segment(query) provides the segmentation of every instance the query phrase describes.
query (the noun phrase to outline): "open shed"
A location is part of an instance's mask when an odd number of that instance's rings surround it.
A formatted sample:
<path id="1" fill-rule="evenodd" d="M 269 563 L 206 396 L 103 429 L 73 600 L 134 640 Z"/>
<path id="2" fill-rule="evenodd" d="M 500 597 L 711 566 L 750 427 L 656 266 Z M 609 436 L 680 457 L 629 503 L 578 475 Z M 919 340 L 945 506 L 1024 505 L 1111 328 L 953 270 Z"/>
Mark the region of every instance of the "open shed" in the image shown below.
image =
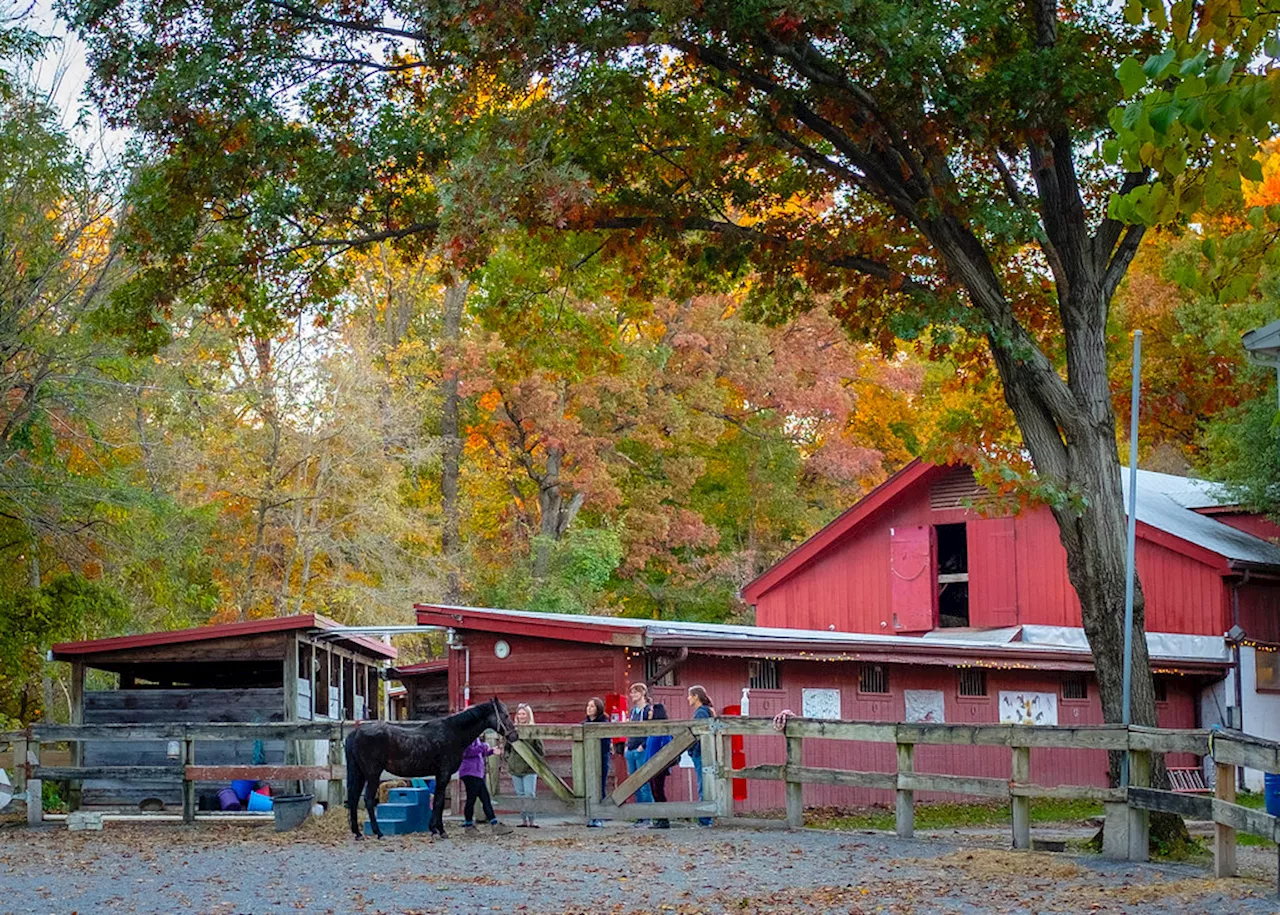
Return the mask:
<path id="1" fill-rule="evenodd" d="M 71 724 L 264 723 L 330 719 L 353 720 L 381 717 L 383 670 L 396 652 L 382 641 L 333 631 L 339 624 L 322 616 L 309 614 L 54 645 L 51 658 L 71 664 Z M 170 805 L 180 805 L 180 764 L 164 741 L 85 742 L 73 766 L 174 765 L 174 779 L 147 781 L 92 780 L 72 789 L 71 804 L 131 806 L 152 798 Z M 201 765 L 306 764 L 326 758 L 327 741 L 309 741 L 291 749 L 282 741 L 231 741 L 202 748 Z M 116 689 L 86 690 L 86 674 L 90 669 L 116 674 Z"/>
<path id="2" fill-rule="evenodd" d="M 387 674 L 388 680 L 400 681 L 404 693 L 392 699 L 393 717 L 397 719 L 426 720 L 444 717 L 450 714 L 448 674 L 449 662 L 447 657 L 391 668 Z"/>

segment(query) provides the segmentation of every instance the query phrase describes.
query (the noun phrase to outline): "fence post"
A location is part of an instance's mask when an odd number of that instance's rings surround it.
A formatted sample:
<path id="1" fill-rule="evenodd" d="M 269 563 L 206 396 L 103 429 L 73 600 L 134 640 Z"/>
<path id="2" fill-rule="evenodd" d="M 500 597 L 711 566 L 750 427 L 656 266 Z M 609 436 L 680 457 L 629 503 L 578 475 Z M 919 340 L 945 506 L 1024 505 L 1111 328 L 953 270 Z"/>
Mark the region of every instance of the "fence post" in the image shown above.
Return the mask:
<path id="1" fill-rule="evenodd" d="M 585 798 L 586 794 L 585 785 L 584 748 L 582 729 L 579 725 L 574 729 L 571 747 L 571 774 L 573 791 L 579 798 Z"/>
<path id="2" fill-rule="evenodd" d="M 75 661 L 71 665 L 69 696 L 69 724 L 78 726 L 84 724 L 84 718 L 86 665 L 81 661 Z M 83 784 L 79 779 L 68 780 L 67 803 L 69 812 L 81 809 L 83 794 L 82 790 Z M 74 740 L 69 743 L 70 753 L 70 766 L 78 768 L 84 766 L 84 741 Z"/>
<path id="3" fill-rule="evenodd" d="M 334 770 L 344 764 L 344 743 L 343 739 L 329 740 L 328 757 L 328 764 L 331 770 L 327 788 L 327 802 L 329 810 L 341 807 L 343 802 L 344 788 L 344 779 L 334 777 Z M 339 737 L 343 736 L 339 730 Z"/>
<path id="4" fill-rule="evenodd" d="M 1018 849 L 1027 849 L 1031 848 L 1030 835 L 1030 797 L 1013 795 L 1011 799 L 1013 831 L 1013 848 Z M 1012 750 L 1012 760 L 1011 781 L 1015 784 L 1024 785 L 1030 783 L 1030 747 L 1016 745 Z"/>
<path id="5" fill-rule="evenodd" d="M 1147 861 L 1149 857 L 1149 811 L 1127 806 L 1127 817 L 1128 861 Z M 1129 752 L 1129 783 L 1131 787 L 1150 787 L 1152 772 L 1152 755 L 1149 751 L 1131 750 Z"/>
<path id="6" fill-rule="evenodd" d="M 195 821 L 196 803 L 195 782 L 187 777 L 186 767 L 195 765 L 195 740 L 189 737 L 183 739 L 183 764 L 184 768 L 182 784 L 183 824 L 193 824 Z"/>
<path id="7" fill-rule="evenodd" d="M 803 783 L 798 780 L 792 780 L 792 770 L 803 767 L 803 738 L 798 736 L 786 736 L 787 749 L 785 773 L 787 778 L 785 794 L 787 823 L 790 828 L 800 828 L 804 827 Z"/>
<path id="8" fill-rule="evenodd" d="M 601 752 L 599 739 L 587 736 L 588 728 L 583 726 L 583 781 L 584 813 L 589 820 L 596 818 L 597 810 L 601 802 L 601 781 L 603 776 Z"/>
<path id="9" fill-rule="evenodd" d="M 912 838 L 914 830 L 914 791 L 900 788 L 896 790 L 895 805 L 895 821 L 896 835 L 900 838 Z M 914 773 L 914 744 L 897 743 L 897 770 L 899 775 Z"/>
<path id="10" fill-rule="evenodd" d="M 717 746 L 718 758 L 718 771 L 720 775 L 718 782 L 718 816 L 729 818 L 734 817 L 734 802 L 732 772 L 733 761 L 732 742 L 732 737 L 729 733 L 721 732 L 718 736 Z"/>
<path id="11" fill-rule="evenodd" d="M 718 732 L 714 729 L 698 737 L 701 748 L 703 803 L 710 803 L 718 814 L 720 810 L 720 778 L 718 746 L 720 742 Z M 713 728 L 718 719 L 711 719 Z"/>
<path id="12" fill-rule="evenodd" d="M 18 738 L 13 744 L 14 779 L 13 786 L 15 794 L 21 794 L 25 792 L 27 787 L 26 767 L 28 756 L 28 741 L 24 738 Z"/>
<path id="13" fill-rule="evenodd" d="M 1236 850 L 1237 842 L 1236 831 L 1233 827 L 1215 821 L 1214 872 L 1216 877 L 1231 877 L 1237 875 L 1237 861 Z M 1233 804 L 1236 799 L 1235 768 L 1233 765 L 1225 765 L 1215 761 L 1216 776 L 1215 783 L 1215 798 Z"/>
<path id="14" fill-rule="evenodd" d="M 37 777 L 28 777 L 26 781 L 27 797 L 27 820 L 28 826 L 39 826 L 43 821 L 43 803 L 42 780 Z M 41 755 L 41 744 L 38 738 L 33 738 L 28 742 L 25 753 L 27 762 L 38 771 Z"/>

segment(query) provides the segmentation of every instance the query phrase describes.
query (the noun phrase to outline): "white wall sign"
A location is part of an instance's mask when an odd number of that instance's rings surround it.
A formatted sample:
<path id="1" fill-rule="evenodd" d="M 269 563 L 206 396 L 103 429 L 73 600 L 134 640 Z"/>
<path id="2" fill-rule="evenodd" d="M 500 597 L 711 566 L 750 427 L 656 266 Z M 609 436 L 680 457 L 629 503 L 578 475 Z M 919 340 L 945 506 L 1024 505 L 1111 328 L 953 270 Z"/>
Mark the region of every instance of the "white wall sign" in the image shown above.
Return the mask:
<path id="1" fill-rule="evenodd" d="M 945 723 L 944 702 L 944 695 L 942 691 L 936 690 L 904 690 L 905 708 L 905 721 L 909 723 Z"/>
<path id="2" fill-rule="evenodd" d="M 830 719 L 841 719 L 840 689 L 836 688 L 805 688 L 802 692 L 802 715 L 807 718 Z"/>
<path id="3" fill-rule="evenodd" d="M 999 719 L 1001 723 L 1056 726 L 1058 722 L 1058 706 L 1057 693 L 1010 691 L 1000 691 L 999 696 Z"/>

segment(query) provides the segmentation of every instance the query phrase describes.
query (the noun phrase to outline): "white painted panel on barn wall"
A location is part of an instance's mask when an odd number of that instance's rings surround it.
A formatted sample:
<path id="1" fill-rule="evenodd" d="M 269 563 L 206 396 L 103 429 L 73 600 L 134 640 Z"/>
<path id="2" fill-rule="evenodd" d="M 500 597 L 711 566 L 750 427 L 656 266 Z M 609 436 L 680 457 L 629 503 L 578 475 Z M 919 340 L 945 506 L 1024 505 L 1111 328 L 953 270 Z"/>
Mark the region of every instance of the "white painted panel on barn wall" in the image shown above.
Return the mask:
<path id="1" fill-rule="evenodd" d="M 904 690 L 905 708 L 905 721 L 911 723 L 945 723 L 944 700 L 944 692 L 937 690 Z"/>
<path id="2" fill-rule="evenodd" d="M 802 715 L 807 718 L 830 719 L 840 719 L 841 713 L 840 690 L 835 688 L 805 688 L 802 692 Z"/>
<path id="3" fill-rule="evenodd" d="M 1056 726 L 1058 722 L 1058 706 L 1057 693 L 1013 691 L 1000 691 L 999 696 L 999 719 L 1001 723 Z"/>

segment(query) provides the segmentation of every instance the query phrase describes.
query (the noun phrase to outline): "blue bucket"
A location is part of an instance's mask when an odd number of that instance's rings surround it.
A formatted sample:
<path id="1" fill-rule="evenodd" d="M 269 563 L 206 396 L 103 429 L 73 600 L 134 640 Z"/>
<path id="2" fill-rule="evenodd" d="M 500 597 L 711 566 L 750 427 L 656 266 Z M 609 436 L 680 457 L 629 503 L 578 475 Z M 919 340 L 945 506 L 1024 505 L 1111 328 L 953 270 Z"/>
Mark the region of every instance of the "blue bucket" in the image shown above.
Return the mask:
<path id="1" fill-rule="evenodd" d="M 1265 808 L 1268 814 L 1275 816 L 1280 816 L 1280 774 L 1272 773 L 1264 773 L 1264 792 Z"/>
<path id="2" fill-rule="evenodd" d="M 271 811 L 273 807 L 273 799 L 269 796 L 255 791 L 250 793 L 248 800 L 248 811 L 253 812 L 264 812 Z"/>
<path id="3" fill-rule="evenodd" d="M 242 803 L 247 801 L 256 784 L 256 780 L 233 780 L 231 783 L 231 788 Z"/>

